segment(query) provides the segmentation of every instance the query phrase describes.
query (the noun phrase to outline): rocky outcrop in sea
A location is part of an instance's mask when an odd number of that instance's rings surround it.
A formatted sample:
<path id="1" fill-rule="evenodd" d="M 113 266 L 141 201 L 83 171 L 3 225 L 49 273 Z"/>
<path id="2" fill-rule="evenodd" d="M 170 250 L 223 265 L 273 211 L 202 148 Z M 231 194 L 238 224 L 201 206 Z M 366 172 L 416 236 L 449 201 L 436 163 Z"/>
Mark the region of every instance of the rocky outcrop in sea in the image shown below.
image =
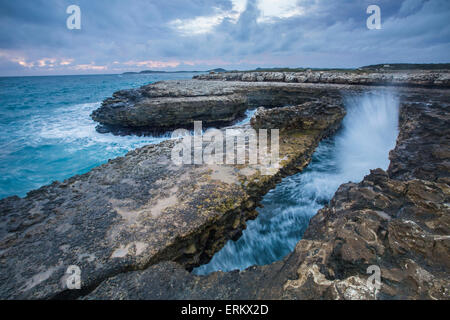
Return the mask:
<path id="1" fill-rule="evenodd" d="M 396 86 L 419 87 L 450 87 L 450 79 L 448 71 L 444 70 L 440 71 L 418 71 L 376 72 L 364 70 L 350 71 L 313 71 L 309 70 L 304 72 L 226 72 L 195 75 L 193 79 L 204 80 L 239 81 L 250 82 L 275 82 L 298 83 L 317 83 L 338 84 L 361 85 L 381 85 Z"/>
<path id="2" fill-rule="evenodd" d="M 92 113 L 92 118 L 101 124 L 96 128 L 101 132 L 111 132 L 119 134 L 164 132 L 180 128 L 192 129 L 195 121 L 202 121 L 204 127 L 209 127 L 230 125 L 244 116 L 246 110 L 250 108 L 263 107 L 271 108 L 297 104 L 318 99 L 323 96 L 332 97 L 340 97 L 339 88 L 323 88 L 280 83 L 265 83 L 261 84 L 241 82 L 182 80 L 178 81 L 165 81 L 152 84 L 133 90 L 124 90 L 114 93 L 113 97 L 105 100 L 100 107 Z"/>
<path id="3" fill-rule="evenodd" d="M 116 134 L 148 134 L 183 128 L 192 129 L 194 121 L 202 121 L 205 126 L 223 126 L 231 124 L 243 116 L 247 108 L 266 107 L 271 108 L 302 103 L 323 96 L 340 97 L 340 90 L 359 90 L 354 86 L 385 86 L 450 88 L 449 73 L 444 71 L 400 72 L 341 72 L 311 71 L 307 72 L 232 72 L 205 74 L 193 76 L 197 81 L 165 81 L 144 86 L 138 89 L 117 91 L 111 98 L 105 100 L 100 108 L 92 112 L 92 118 L 99 123 L 98 132 L 112 132 Z"/>
<path id="4" fill-rule="evenodd" d="M 189 273 L 195 267 L 205 263 L 230 239 L 238 239 L 248 220 L 257 217 L 256 208 L 264 195 L 285 177 L 299 172 L 307 166 L 319 142 L 337 131 L 345 114 L 342 99 L 344 94 L 358 94 L 369 89 L 366 85 L 315 83 L 260 82 L 209 80 L 167 81 L 117 93 L 94 112 L 93 118 L 109 129 L 117 129 L 123 134 L 136 131 L 166 130 L 173 127 L 188 127 L 198 120 L 206 121 L 206 125 L 229 124 L 240 118 L 247 108 L 259 108 L 249 125 L 228 127 L 235 130 L 280 128 L 280 166 L 267 174 L 259 164 L 203 164 L 175 165 L 171 160 L 172 151 L 182 140 L 174 139 L 137 149 L 79 176 L 32 191 L 25 198 L 13 197 L 0 200 L 0 297 L 4 299 L 353 299 L 448 299 L 450 257 L 449 180 L 449 105 L 448 74 L 440 73 L 431 87 L 407 85 L 397 88 L 401 103 L 400 116 L 400 132 L 395 149 L 390 154 L 390 165 L 387 171 L 376 168 L 359 183 L 348 183 L 341 186 L 331 201 L 312 220 L 303 238 L 285 259 L 266 266 L 255 266 L 240 272 L 217 272 L 204 277 Z M 369 265 L 378 265 L 381 270 L 381 289 L 373 290 L 367 287 Z M 67 268 L 74 265 L 81 269 L 81 290 L 69 290 Z"/>

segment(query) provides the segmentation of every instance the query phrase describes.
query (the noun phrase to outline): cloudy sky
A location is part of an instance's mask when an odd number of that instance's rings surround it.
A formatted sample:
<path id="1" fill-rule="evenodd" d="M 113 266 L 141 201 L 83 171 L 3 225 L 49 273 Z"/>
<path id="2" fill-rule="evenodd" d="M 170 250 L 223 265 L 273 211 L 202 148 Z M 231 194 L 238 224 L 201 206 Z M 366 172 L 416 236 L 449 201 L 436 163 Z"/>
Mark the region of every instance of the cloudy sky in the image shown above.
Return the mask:
<path id="1" fill-rule="evenodd" d="M 450 62 L 450 0 L 188 0 L 0 0 L 0 75 L 40 75 L 63 74 L 118 73 L 126 71 L 152 70 L 203 70 L 221 67 L 227 69 L 247 69 L 259 67 L 356 67 L 370 64 L 402 62 L 423 63 Z M 366 25 L 367 7 L 376 3 L 381 9 L 382 30 L 369 30 Z M 74 4 L 81 8 L 81 30 L 70 30 L 66 27 L 67 7 Z"/>

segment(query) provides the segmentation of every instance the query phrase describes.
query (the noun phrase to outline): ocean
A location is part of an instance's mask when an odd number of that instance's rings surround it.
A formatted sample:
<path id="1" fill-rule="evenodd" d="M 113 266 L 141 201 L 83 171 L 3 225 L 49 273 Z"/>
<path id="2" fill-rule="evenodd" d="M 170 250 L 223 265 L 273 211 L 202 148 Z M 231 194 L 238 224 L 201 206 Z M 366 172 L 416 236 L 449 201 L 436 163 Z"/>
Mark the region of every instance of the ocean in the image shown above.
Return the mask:
<path id="1" fill-rule="evenodd" d="M 194 73 L 168 73 L 166 74 L 110 75 L 24 77 L 0 77 L 0 198 L 16 195 L 22 197 L 29 191 L 51 183 L 56 180 L 61 181 L 74 175 L 86 173 L 91 169 L 104 163 L 113 158 L 124 155 L 129 151 L 147 144 L 160 142 L 164 138 L 129 136 L 123 137 L 110 134 L 101 134 L 95 131 L 96 124 L 90 117 L 91 112 L 100 106 L 101 102 L 118 90 L 139 87 L 146 84 L 164 80 L 191 79 Z"/>

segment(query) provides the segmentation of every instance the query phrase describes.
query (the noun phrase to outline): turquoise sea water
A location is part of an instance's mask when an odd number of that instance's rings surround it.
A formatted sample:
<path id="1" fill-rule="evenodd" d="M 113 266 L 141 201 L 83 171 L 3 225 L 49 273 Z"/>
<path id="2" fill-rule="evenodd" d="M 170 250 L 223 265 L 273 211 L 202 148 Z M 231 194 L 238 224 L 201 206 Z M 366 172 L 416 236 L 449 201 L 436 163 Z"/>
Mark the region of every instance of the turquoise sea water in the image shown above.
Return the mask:
<path id="1" fill-rule="evenodd" d="M 160 138 L 130 136 L 120 137 L 109 134 L 100 134 L 95 131 L 96 123 L 90 119 L 90 113 L 99 106 L 101 101 L 117 90 L 136 87 L 161 80 L 190 79 L 194 75 L 189 73 L 178 74 L 116 75 L 34 77 L 20 77 L 0 78 L 0 198 L 16 195 L 23 196 L 29 191 L 50 183 L 55 180 L 63 180 L 77 174 L 82 174 L 112 158 L 123 155 L 130 150 L 151 143 L 160 142 Z"/>

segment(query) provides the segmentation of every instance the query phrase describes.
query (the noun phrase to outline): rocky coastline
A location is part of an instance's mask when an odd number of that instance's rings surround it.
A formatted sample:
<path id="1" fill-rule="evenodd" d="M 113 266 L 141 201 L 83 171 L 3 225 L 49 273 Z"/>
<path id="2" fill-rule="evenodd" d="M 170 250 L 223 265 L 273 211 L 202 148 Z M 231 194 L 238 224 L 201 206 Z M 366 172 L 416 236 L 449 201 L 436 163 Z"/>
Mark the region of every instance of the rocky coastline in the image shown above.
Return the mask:
<path id="1" fill-rule="evenodd" d="M 450 196 L 449 182 L 450 175 L 449 154 L 445 150 L 449 143 L 449 97 L 446 93 L 436 99 L 439 103 L 403 103 L 401 109 L 400 135 L 396 147 L 390 154 L 391 162 L 388 170 L 375 169 L 359 183 L 349 183 L 341 186 L 330 203 L 323 208 L 312 220 L 303 238 L 292 253 L 283 260 L 267 266 L 255 266 L 240 272 L 218 272 L 202 277 L 191 274 L 173 262 L 166 262 L 155 265 L 146 270 L 119 275 L 106 281 L 85 299 L 449 299 L 450 235 L 450 223 L 448 203 Z M 381 268 L 382 285 L 380 290 L 370 290 L 367 286 L 367 267 L 376 264 Z"/>
<path id="2" fill-rule="evenodd" d="M 351 75 L 309 72 L 299 74 L 275 73 L 223 73 L 195 76 L 193 80 L 160 82 L 136 89 L 118 91 L 91 115 L 100 125 L 99 132 L 111 131 L 119 134 L 161 132 L 180 127 L 190 128 L 195 121 L 203 121 L 205 126 L 223 126 L 232 124 L 250 108 L 259 108 L 249 125 L 231 127 L 235 129 L 280 128 L 280 167 L 269 175 L 261 175 L 261 167 L 253 165 L 173 165 L 170 152 L 181 141 L 175 139 L 137 149 L 79 176 L 32 191 L 25 198 L 13 197 L 0 200 L 0 299 L 399 299 L 449 299 L 450 235 L 449 199 L 450 195 L 450 116 L 450 74 L 445 72 L 424 72 L 389 74 L 368 73 Z M 301 171 L 309 162 L 318 142 L 337 131 L 345 114 L 343 95 L 360 94 L 376 85 L 378 89 L 388 90 L 395 85 L 401 101 L 400 132 L 395 149 L 390 154 L 391 163 L 387 171 L 375 168 L 362 182 L 343 184 L 333 198 L 312 220 L 303 238 L 292 253 L 283 260 L 267 266 L 255 266 L 241 272 L 217 273 L 200 277 L 188 272 L 194 267 L 207 262 L 230 239 L 239 238 L 247 220 L 257 217 L 256 207 L 263 196 L 285 177 Z M 78 265 L 82 271 L 82 290 L 68 290 L 65 285 L 67 266 Z M 375 292 L 366 288 L 367 266 L 374 264 L 381 266 L 382 288 Z"/>
<path id="3" fill-rule="evenodd" d="M 311 70 L 302 72 L 227 72 L 204 74 L 194 76 L 193 79 L 204 80 L 236 81 L 253 82 L 274 82 L 297 83 L 317 83 L 336 84 L 359 85 L 373 85 L 377 86 L 381 85 L 415 87 L 450 87 L 450 80 L 448 71 L 444 70 L 428 71 L 419 70 L 411 71 L 399 71 L 395 72 L 385 71 L 380 71 L 376 72 L 367 70 L 345 71 L 338 72 L 334 71 L 314 71 Z"/>
<path id="4" fill-rule="evenodd" d="M 92 113 L 92 118 L 99 123 L 97 130 L 102 133 L 110 132 L 121 135 L 134 134 L 141 134 L 145 135 L 164 132 L 181 128 L 192 129 L 194 121 L 202 121 L 204 125 L 210 127 L 230 125 L 243 116 L 247 108 L 266 107 L 271 108 L 298 104 L 316 99 L 321 96 L 340 97 L 340 91 L 356 91 L 366 90 L 370 86 L 386 86 L 428 88 L 450 88 L 450 80 L 449 73 L 443 71 L 423 72 L 399 72 L 395 73 L 377 72 L 341 72 L 311 71 L 309 72 L 234 72 L 203 74 L 194 76 L 194 80 L 174 81 L 165 81 L 143 86 L 139 89 L 119 91 L 102 103 L 101 107 Z"/>

